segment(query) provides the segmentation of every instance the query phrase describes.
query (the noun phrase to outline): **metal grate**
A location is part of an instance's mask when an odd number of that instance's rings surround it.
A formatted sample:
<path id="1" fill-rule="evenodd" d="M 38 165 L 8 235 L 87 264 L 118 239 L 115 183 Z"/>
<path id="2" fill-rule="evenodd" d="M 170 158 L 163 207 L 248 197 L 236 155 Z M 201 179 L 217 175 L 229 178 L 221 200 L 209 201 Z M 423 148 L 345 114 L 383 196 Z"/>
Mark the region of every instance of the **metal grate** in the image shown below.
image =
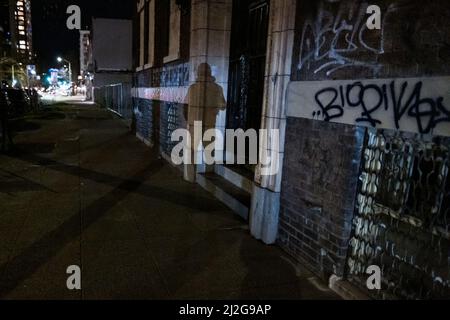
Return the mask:
<path id="1" fill-rule="evenodd" d="M 417 299 L 446 298 L 450 297 L 450 184 L 450 139 L 425 137 L 412 134 L 377 130 L 372 129 L 369 133 L 364 153 L 364 158 L 357 199 L 356 213 L 353 223 L 353 237 L 350 242 L 350 251 L 348 261 L 348 274 L 350 279 L 364 286 L 368 276 L 365 272 L 370 265 L 380 266 L 382 272 L 382 290 L 371 293 L 376 297 L 385 299 L 392 298 Z"/>
<path id="2" fill-rule="evenodd" d="M 172 137 L 172 133 L 178 129 L 187 127 L 183 112 L 186 106 L 181 104 L 165 102 L 161 104 L 161 135 L 160 139 L 161 143 L 161 149 L 166 155 L 170 155 L 172 153 L 172 149 L 179 143 L 177 142 L 173 142 L 171 138 Z"/>
<path id="3" fill-rule="evenodd" d="M 132 119 L 133 114 L 132 105 L 131 88 L 131 84 L 125 83 L 120 83 L 122 84 L 117 84 L 100 87 L 95 89 L 95 102 L 101 106 L 109 109 L 113 111 L 125 119 Z"/>
<path id="4" fill-rule="evenodd" d="M 169 147 L 167 151 L 171 151 L 175 145 L 171 138 L 172 135 L 175 130 L 179 129 L 178 118 L 178 110 L 176 106 L 172 104 L 170 104 L 168 109 L 167 116 L 167 134 L 166 139 L 167 139 L 166 143 Z"/>

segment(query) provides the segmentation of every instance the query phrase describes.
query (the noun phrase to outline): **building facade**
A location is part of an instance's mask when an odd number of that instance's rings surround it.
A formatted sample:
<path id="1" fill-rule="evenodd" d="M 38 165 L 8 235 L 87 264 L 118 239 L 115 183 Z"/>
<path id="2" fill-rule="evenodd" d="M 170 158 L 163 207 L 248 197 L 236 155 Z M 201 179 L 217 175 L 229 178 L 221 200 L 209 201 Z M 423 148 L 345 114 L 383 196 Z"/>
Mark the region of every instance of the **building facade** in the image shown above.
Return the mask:
<path id="1" fill-rule="evenodd" d="M 80 85 L 83 85 L 86 89 L 86 100 L 91 101 L 93 97 L 93 88 L 92 84 L 94 67 L 93 63 L 92 48 L 92 43 L 91 34 L 89 30 L 80 30 L 80 68 L 79 77 Z"/>
<path id="2" fill-rule="evenodd" d="M 30 1 L 0 0 L 0 6 L 1 10 L 0 17 L 0 57 L 1 61 L 0 68 L 0 80 L 9 82 L 12 85 L 18 85 L 27 86 L 33 83 L 36 75 L 35 68 L 33 64 L 34 57 L 32 43 L 31 5 Z"/>
<path id="3" fill-rule="evenodd" d="M 91 35 L 89 30 L 80 30 L 80 73 L 78 73 L 82 76 L 86 75 L 89 69 L 92 64 L 92 46 Z"/>
<path id="4" fill-rule="evenodd" d="M 279 170 L 267 174 L 265 160 L 254 164 L 179 165 L 186 180 L 200 184 L 247 221 L 253 236 L 268 244 L 278 244 L 298 261 L 325 278 L 336 277 L 353 283 L 365 290 L 368 268 L 375 265 L 381 269 L 383 290 L 369 291 L 368 295 L 380 298 L 399 297 L 408 298 L 449 297 L 450 155 L 450 77 L 449 30 L 450 6 L 447 1 L 434 1 L 424 10 L 419 1 L 387 0 L 372 1 L 380 8 L 381 29 L 368 29 L 367 1 L 247 0 L 139 0 L 136 6 L 133 104 L 137 137 L 150 146 L 159 147 L 163 157 L 172 162 L 172 153 L 177 144 L 171 137 L 179 128 L 194 133 L 196 121 L 203 121 L 203 129 L 215 128 L 222 133 L 227 129 L 268 130 L 260 139 L 271 143 L 260 144 L 258 152 L 279 160 Z M 215 149 L 227 160 L 230 155 L 227 150 Z M 272 148 L 274 140 L 280 143 L 278 148 Z"/>
<path id="5" fill-rule="evenodd" d="M 11 0 L 9 1 L 10 11 L 10 26 L 13 55 L 17 60 L 25 64 L 30 64 L 34 57 L 33 54 L 32 31 L 31 0 L 18 0 L 20 1 Z"/>
<path id="6" fill-rule="evenodd" d="M 126 119 L 131 119 L 131 96 L 130 96 L 133 73 L 132 66 L 133 29 L 131 20 L 121 19 L 116 19 L 94 18 L 92 22 L 92 76 L 93 98 L 96 103 L 106 107 L 114 111 Z"/>

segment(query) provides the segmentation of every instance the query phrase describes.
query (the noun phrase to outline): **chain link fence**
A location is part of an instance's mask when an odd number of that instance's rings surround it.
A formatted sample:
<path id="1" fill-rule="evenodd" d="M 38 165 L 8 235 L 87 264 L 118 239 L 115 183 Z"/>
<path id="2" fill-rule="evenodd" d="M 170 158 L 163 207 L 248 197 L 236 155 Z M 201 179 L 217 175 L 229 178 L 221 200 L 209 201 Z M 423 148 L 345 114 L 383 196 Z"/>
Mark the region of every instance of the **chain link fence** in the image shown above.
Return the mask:
<path id="1" fill-rule="evenodd" d="M 131 93 L 132 87 L 131 83 L 119 83 L 121 84 L 116 84 L 100 87 L 94 89 L 94 101 L 100 106 L 108 109 L 114 112 L 123 118 L 129 120 L 133 118 L 132 96 Z"/>

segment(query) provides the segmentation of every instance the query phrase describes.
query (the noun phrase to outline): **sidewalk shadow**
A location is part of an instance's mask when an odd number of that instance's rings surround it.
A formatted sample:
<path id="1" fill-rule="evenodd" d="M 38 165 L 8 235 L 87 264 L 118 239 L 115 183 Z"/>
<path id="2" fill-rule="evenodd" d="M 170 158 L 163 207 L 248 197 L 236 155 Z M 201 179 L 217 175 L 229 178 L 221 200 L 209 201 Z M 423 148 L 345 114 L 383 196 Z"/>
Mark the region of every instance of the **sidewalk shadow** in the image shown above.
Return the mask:
<path id="1" fill-rule="evenodd" d="M 83 219 L 82 228 L 80 225 L 80 214 L 75 214 L 60 226 L 54 230 L 49 232 L 40 239 L 25 249 L 16 257 L 0 266 L 0 298 L 5 296 L 26 279 L 35 273 L 37 269 L 48 261 L 73 240 L 78 238 L 83 232 L 108 212 L 113 207 L 122 200 L 129 194 L 141 187 L 150 176 L 156 174 L 163 166 L 162 160 L 157 160 L 152 162 L 149 166 L 137 173 L 131 178 L 124 181 L 113 190 L 104 196 L 98 199 L 83 210 Z"/>

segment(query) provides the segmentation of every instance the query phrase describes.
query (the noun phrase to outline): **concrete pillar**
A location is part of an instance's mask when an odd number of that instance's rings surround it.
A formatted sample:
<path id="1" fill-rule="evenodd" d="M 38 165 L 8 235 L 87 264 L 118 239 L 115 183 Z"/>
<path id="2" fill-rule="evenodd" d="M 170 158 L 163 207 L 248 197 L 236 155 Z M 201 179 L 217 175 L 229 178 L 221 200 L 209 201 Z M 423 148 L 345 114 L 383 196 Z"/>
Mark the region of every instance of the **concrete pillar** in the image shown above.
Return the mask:
<path id="1" fill-rule="evenodd" d="M 250 216 L 250 228 L 253 236 L 268 244 L 276 243 L 278 228 L 282 171 L 282 167 L 284 156 L 284 146 L 286 122 L 286 90 L 290 80 L 294 38 L 296 10 L 296 0 L 271 1 L 267 57 L 262 124 L 262 129 L 269 130 L 268 140 L 270 141 L 275 138 L 270 132 L 271 129 L 279 129 L 279 150 L 272 152 L 270 142 L 265 150 L 268 155 L 278 156 L 279 162 L 279 171 L 273 175 L 263 175 L 263 167 L 260 163 L 257 168 Z"/>
<path id="2" fill-rule="evenodd" d="M 170 8 L 169 31 L 169 49 L 168 56 L 164 57 L 164 63 L 166 63 L 180 59 L 180 38 L 181 32 L 180 28 L 181 24 L 181 13 L 180 9 L 175 0 L 170 0 Z"/>
<path id="3" fill-rule="evenodd" d="M 149 19 L 148 24 L 149 22 L 149 37 L 148 42 L 149 40 L 148 61 L 148 65 L 145 67 L 153 67 L 155 63 L 155 33 L 156 29 L 155 24 L 155 15 L 156 11 L 155 6 L 156 0 L 150 0 L 149 7 Z"/>

